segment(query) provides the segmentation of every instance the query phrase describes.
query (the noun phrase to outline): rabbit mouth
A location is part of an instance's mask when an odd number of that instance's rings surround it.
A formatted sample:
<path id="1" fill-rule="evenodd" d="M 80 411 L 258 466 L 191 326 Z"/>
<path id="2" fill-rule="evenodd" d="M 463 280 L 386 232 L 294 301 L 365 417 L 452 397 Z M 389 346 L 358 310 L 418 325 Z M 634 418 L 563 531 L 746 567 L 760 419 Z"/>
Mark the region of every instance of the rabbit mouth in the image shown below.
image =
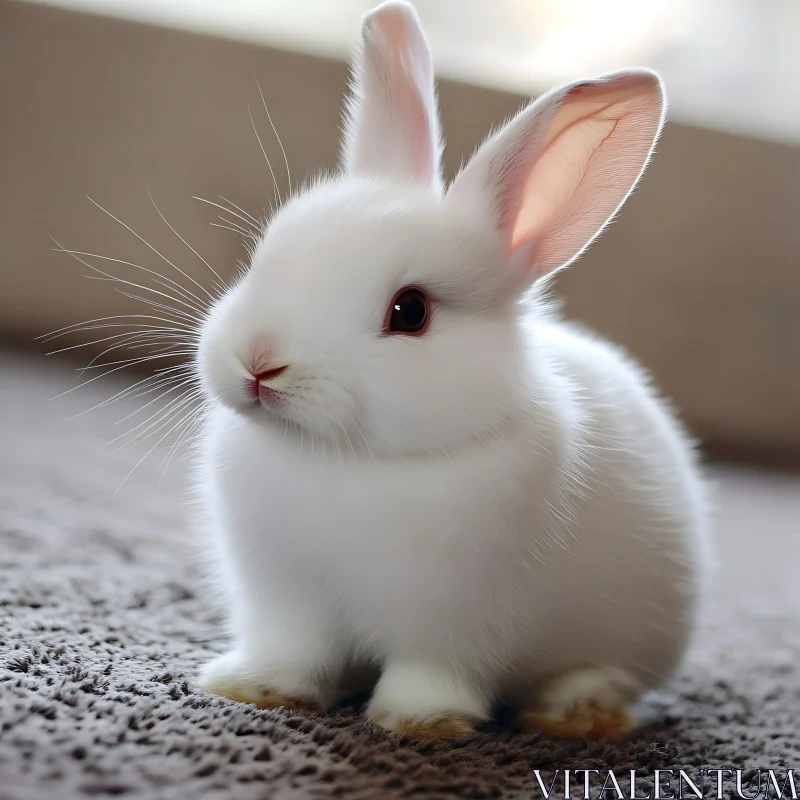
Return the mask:
<path id="1" fill-rule="evenodd" d="M 283 393 L 279 390 L 272 388 L 261 383 L 258 387 L 257 397 L 257 401 L 261 406 L 273 409 L 279 408 L 283 405 L 284 397 Z"/>
<path id="2" fill-rule="evenodd" d="M 272 384 L 272 380 L 286 370 L 286 366 L 277 370 L 270 370 L 268 374 L 261 375 L 248 379 L 245 383 L 245 392 L 252 399 L 254 406 L 261 406 L 274 409 L 280 407 L 285 399 L 285 392 L 277 388 Z"/>

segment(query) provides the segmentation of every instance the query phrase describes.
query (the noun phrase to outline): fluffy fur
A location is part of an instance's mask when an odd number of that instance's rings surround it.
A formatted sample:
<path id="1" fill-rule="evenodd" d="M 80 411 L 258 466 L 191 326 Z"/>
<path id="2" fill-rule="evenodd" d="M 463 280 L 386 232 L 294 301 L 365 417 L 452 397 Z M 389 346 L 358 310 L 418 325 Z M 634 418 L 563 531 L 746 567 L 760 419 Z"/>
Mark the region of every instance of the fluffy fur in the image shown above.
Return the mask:
<path id="1" fill-rule="evenodd" d="M 623 733 L 632 723 L 630 708 L 642 692 L 667 680 L 679 663 L 692 629 L 703 585 L 707 540 L 703 489 L 690 444 L 637 367 L 615 348 L 558 320 L 539 300 L 543 278 L 578 255 L 618 209 L 644 169 L 663 122 L 664 100 L 658 77 L 641 69 L 556 89 L 527 108 L 485 144 L 445 194 L 439 179 L 439 136 L 430 56 L 414 10 L 403 2 L 388 2 L 366 16 L 346 129 L 342 171 L 290 200 L 276 215 L 255 251 L 249 272 L 213 307 L 202 330 L 196 368 L 211 405 L 201 447 L 198 486 L 230 615 L 232 650 L 205 668 L 200 684 L 210 691 L 265 706 L 330 704 L 348 666 L 365 662 L 382 668 L 367 714 L 384 728 L 420 737 L 462 735 L 486 717 L 498 696 L 519 701 L 526 721 L 569 736 Z M 431 328 L 421 337 L 387 336 L 382 328 L 392 297 L 406 286 L 421 287 L 431 299 Z M 259 381 L 259 372 L 283 366 L 280 376 Z"/>

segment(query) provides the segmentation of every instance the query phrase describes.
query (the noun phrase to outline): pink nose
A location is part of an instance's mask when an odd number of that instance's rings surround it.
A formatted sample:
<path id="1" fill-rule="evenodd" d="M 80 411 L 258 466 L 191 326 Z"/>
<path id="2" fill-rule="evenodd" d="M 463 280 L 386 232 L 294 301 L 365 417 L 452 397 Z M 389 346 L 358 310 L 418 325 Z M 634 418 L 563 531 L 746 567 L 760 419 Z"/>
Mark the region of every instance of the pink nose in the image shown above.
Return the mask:
<path id="1" fill-rule="evenodd" d="M 249 396 L 257 400 L 259 399 L 263 391 L 270 391 L 269 387 L 262 387 L 262 382 L 267 382 L 280 376 L 289 368 L 287 364 L 282 366 L 260 371 L 255 374 L 253 380 L 247 381 L 246 390 Z"/>

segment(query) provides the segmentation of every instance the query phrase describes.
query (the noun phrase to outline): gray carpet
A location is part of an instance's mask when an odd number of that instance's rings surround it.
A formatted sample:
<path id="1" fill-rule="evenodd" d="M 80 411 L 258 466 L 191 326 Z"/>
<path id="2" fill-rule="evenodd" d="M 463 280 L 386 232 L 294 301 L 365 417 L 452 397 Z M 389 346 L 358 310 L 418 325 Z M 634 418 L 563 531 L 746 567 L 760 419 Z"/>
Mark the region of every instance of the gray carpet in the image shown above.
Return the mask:
<path id="1" fill-rule="evenodd" d="M 101 445 L 120 429 L 112 424 L 132 408 L 124 404 L 70 420 L 64 418 L 112 394 L 110 386 L 49 401 L 74 378 L 64 361 L 0 354 L 0 799 L 89 797 L 168 798 L 511 798 L 539 797 L 530 768 L 640 769 L 642 793 L 654 768 L 744 768 L 745 787 L 755 786 L 754 768 L 800 768 L 800 478 L 718 468 L 721 567 L 713 604 L 693 654 L 677 682 L 652 702 L 657 721 L 628 741 L 616 743 L 558 742 L 497 727 L 457 743 L 413 743 L 380 733 L 345 707 L 332 716 L 264 711 L 203 695 L 192 683 L 199 664 L 224 646 L 197 567 L 179 466 L 158 488 L 160 456 L 144 462 L 115 497 L 112 492 L 144 452 L 133 447 L 116 452 Z"/>

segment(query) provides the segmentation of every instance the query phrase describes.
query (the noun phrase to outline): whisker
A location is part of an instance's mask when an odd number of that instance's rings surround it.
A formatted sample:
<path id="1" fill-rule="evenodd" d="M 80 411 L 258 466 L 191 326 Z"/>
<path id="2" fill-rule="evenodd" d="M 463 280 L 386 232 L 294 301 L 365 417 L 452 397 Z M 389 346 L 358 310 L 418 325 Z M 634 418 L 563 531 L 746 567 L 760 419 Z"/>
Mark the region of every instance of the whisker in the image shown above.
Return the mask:
<path id="1" fill-rule="evenodd" d="M 56 395 L 52 399 L 54 400 L 59 398 L 84 387 L 95 381 L 126 368 L 131 365 L 128 362 L 111 369 L 104 373 L 98 374 L 67 390 Z M 179 365 L 184 368 L 188 365 Z M 109 364 L 101 366 L 110 366 Z"/>
<path id="2" fill-rule="evenodd" d="M 115 282 L 121 283 L 135 288 L 155 294 L 177 303 L 182 306 L 191 310 L 203 313 L 202 309 L 197 308 L 196 306 L 185 303 L 165 293 L 155 289 L 135 283 L 101 271 L 87 265 L 99 272 L 99 276 L 87 275 L 82 275 L 85 279 Z M 174 311 L 178 309 L 171 309 Z"/>
<path id="3" fill-rule="evenodd" d="M 200 389 L 189 392 L 185 391 L 158 409 L 150 416 L 132 428 L 120 434 L 106 443 L 106 447 L 129 436 L 144 426 L 143 430 L 129 441 L 124 443 L 122 447 L 127 446 L 141 439 L 157 425 L 167 419 L 172 418 L 179 409 L 184 407 L 199 394 Z M 154 433 L 162 428 L 158 427 Z"/>
<path id="4" fill-rule="evenodd" d="M 99 278 L 95 276 L 82 276 L 86 278 L 98 280 L 109 280 L 125 284 L 141 290 L 151 292 L 170 300 L 191 310 L 202 314 L 207 307 L 203 308 L 182 301 L 170 295 L 153 288 L 141 285 L 137 283 L 120 278 L 104 271 L 92 265 L 78 255 L 64 249 L 59 245 L 60 251 L 69 254 L 80 263 L 103 277 Z M 59 243 L 53 238 L 53 242 Z M 177 309 L 170 309 L 174 311 Z"/>
<path id="5" fill-rule="evenodd" d="M 145 396 L 167 385 L 174 384 L 175 386 L 182 385 L 184 381 L 191 381 L 196 380 L 196 376 L 192 374 L 188 375 L 171 375 L 164 378 L 160 378 L 156 380 L 148 387 L 134 393 L 128 394 L 129 398 L 134 399 Z M 133 413 L 138 413 L 138 411 Z"/>
<path id="6" fill-rule="evenodd" d="M 224 206 L 204 198 L 197 196 L 193 196 L 192 199 L 205 203 L 236 217 L 249 226 L 252 227 L 250 222 L 245 218 Z"/>
<path id="7" fill-rule="evenodd" d="M 214 300 L 214 296 L 203 286 L 197 281 L 178 267 L 161 253 L 129 226 L 108 211 L 90 197 L 87 198 L 102 211 L 125 228 L 163 260 L 208 295 L 209 299 Z"/>
<path id="8" fill-rule="evenodd" d="M 145 347 L 149 348 L 159 345 L 168 345 L 165 342 L 142 337 L 149 337 L 152 335 L 145 332 L 128 334 L 128 338 L 122 339 L 108 346 L 102 351 L 98 353 L 84 366 L 76 369 L 81 373 L 94 366 L 99 360 L 109 353 L 120 348 L 125 348 L 134 351 Z M 177 342 L 169 343 L 169 347 L 179 344 L 186 347 L 186 343 L 182 342 Z M 96 366 L 103 366 L 101 363 Z"/>
<path id="9" fill-rule="evenodd" d="M 183 238 L 167 220 L 155 202 L 150 192 L 149 187 L 146 187 L 150 200 L 160 217 L 178 239 L 196 256 L 197 256 L 216 278 L 223 290 L 227 289 L 227 284 L 210 264 Z"/>
<path id="10" fill-rule="evenodd" d="M 145 419 L 133 427 L 105 443 L 105 448 L 127 437 L 132 437 L 111 452 L 115 452 L 142 439 L 148 438 L 147 434 L 151 431 L 155 433 L 163 427 L 169 419 L 173 418 L 175 413 L 199 396 L 199 388 L 184 390 L 179 394 L 154 411 Z M 138 434 L 131 436 L 138 430 Z"/>
<path id="11" fill-rule="evenodd" d="M 131 332 L 121 333 L 108 336 L 98 339 L 92 341 L 84 342 L 47 352 L 46 356 L 57 354 L 71 350 L 86 347 L 94 346 L 105 342 L 123 337 L 132 336 Z M 156 329 L 152 333 L 154 334 L 158 331 L 164 333 L 162 329 Z"/>
<path id="12" fill-rule="evenodd" d="M 115 454 L 126 447 L 154 436 L 172 422 L 179 413 L 199 397 L 199 390 L 193 392 L 185 393 L 175 398 L 135 427 L 123 433 L 106 443 L 106 447 L 130 435 L 144 425 L 148 425 L 134 437 L 114 448 L 111 452 Z"/>
<path id="13" fill-rule="evenodd" d="M 97 408 L 111 404 L 117 400 L 126 397 L 131 398 L 140 396 L 156 390 L 161 387 L 169 383 L 174 383 L 185 379 L 185 375 L 181 375 L 177 370 L 173 374 L 161 373 L 157 371 L 136 381 L 95 406 Z M 81 415 L 88 412 L 80 412 Z"/>
<path id="14" fill-rule="evenodd" d="M 268 165 L 268 167 L 272 177 L 276 204 L 280 207 L 280 195 L 278 185 L 275 174 L 260 137 L 253 119 L 251 108 L 248 103 L 248 112 L 252 126 L 262 152 Z"/>
<path id="15" fill-rule="evenodd" d="M 194 382 L 194 377 L 188 377 L 176 383 L 143 405 L 114 423 L 115 426 L 119 425 L 140 413 L 154 403 L 171 393 Z M 173 382 L 168 383 L 156 388 L 151 388 L 148 392 L 144 392 L 134 395 L 137 397 L 153 391 L 163 388 L 163 386 Z"/>
<path id="16" fill-rule="evenodd" d="M 153 337 L 158 336 L 162 336 L 165 334 L 160 334 L 144 332 L 130 334 L 131 338 L 120 341 L 110 346 L 90 360 L 88 364 L 79 370 L 81 374 L 96 367 L 111 365 L 107 362 L 102 364 L 95 363 L 104 356 L 112 351 L 122 347 L 129 347 L 131 350 L 143 347 L 153 348 L 163 344 L 165 349 L 177 346 L 188 346 L 192 343 L 186 341 L 181 337 L 175 337 L 174 342 L 166 342 L 159 340 L 154 340 Z M 153 354 L 164 351 L 150 350 Z"/>
<path id="17" fill-rule="evenodd" d="M 179 304 L 192 311 L 195 311 L 202 314 L 203 310 L 195 307 L 179 300 L 171 295 L 166 294 L 150 287 L 143 286 L 134 282 L 119 278 L 103 271 L 93 266 L 77 255 L 71 254 L 71 256 L 90 269 L 98 273 L 103 277 L 97 278 L 94 276 L 82 276 L 89 279 L 104 280 L 109 280 L 113 282 L 117 282 L 156 294 Z M 190 319 L 198 324 L 202 324 L 201 320 L 193 315 L 181 311 L 175 308 L 154 303 L 138 296 L 119 292 L 131 298 L 139 300 L 162 309 L 170 315 L 178 315 Z"/>
<path id="18" fill-rule="evenodd" d="M 234 232 L 241 236 L 243 235 L 255 241 L 256 240 L 253 234 L 249 233 L 243 233 L 240 229 L 236 228 L 230 226 L 212 222 L 213 223 L 209 223 L 211 226 L 216 227 Z"/>
<path id="19" fill-rule="evenodd" d="M 203 320 L 188 313 L 156 302 L 152 300 L 135 295 L 124 291 L 120 289 L 115 290 L 124 296 L 140 301 L 146 304 L 159 309 L 170 315 L 174 315 L 183 318 L 202 326 Z"/>
<path id="20" fill-rule="evenodd" d="M 94 323 L 103 322 L 109 320 L 132 319 L 143 319 L 154 320 L 170 324 L 182 324 L 174 321 L 151 315 L 133 314 L 125 315 L 112 315 L 107 317 L 103 317 L 72 324 L 43 335 L 35 337 L 35 340 L 47 341 L 54 338 L 73 332 L 94 329 L 87 327 Z M 130 325 L 132 326 L 140 323 L 108 323 L 110 324 L 94 326 L 96 328 L 124 326 Z"/>
<path id="21" fill-rule="evenodd" d="M 270 125 L 278 143 L 282 153 L 287 174 L 288 190 L 288 195 L 291 196 L 291 176 L 287 156 L 281 140 L 272 119 L 269 111 L 262 91 L 257 79 L 256 80 L 256 84 L 264 106 Z"/>
<path id="22" fill-rule="evenodd" d="M 222 222 L 226 223 L 240 232 L 245 235 L 255 239 L 254 234 L 250 230 L 245 228 L 230 220 L 220 215 L 218 217 Z"/>
<path id="23" fill-rule="evenodd" d="M 172 433 L 172 428 L 151 447 L 134 466 L 126 476 L 114 492 L 114 497 L 117 494 L 130 477 L 147 457 Z"/>
<path id="24" fill-rule="evenodd" d="M 208 412 L 207 408 L 203 407 L 202 412 L 197 417 L 190 427 L 188 436 L 191 436 L 194 432 L 204 421 Z M 179 457 L 173 466 L 177 466 L 189 452 L 191 452 L 192 447 L 190 445 Z M 167 470 L 169 467 L 169 462 L 167 465 Z"/>
<path id="25" fill-rule="evenodd" d="M 160 381 L 160 377 L 171 373 L 181 371 L 187 368 L 187 364 L 182 364 L 177 366 L 169 368 L 165 368 L 152 375 L 146 377 L 118 392 L 110 398 L 103 401 L 90 408 L 72 415 L 69 419 L 81 416 L 103 407 L 111 404 L 127 396 L 139 386 L 155 379 Z M 173 379 L 180 380 L 180 375 L 172 375 Z"/>
<path id="26" fill-rule="evenodd" d="M 196 295 L 177 282 L 153 270 L 141 266 L 132 262 L 88 252 L 67 249 L 62 247 L 52 236 L 51 239 L 61 248 L 56 252 L 63 252 L 75 256 L 84 256 L 113 262 L 132 267 L 143 271 L 155 276 L 159 279 L 159 285 L 163 285 L 161 279 L 172 287 L 182 293 L 186 298 L 197 301 L 202 309 L 207 307 L 207 303 Z"/>
<path id="27" fill-rule="evenodd" d="M 121 328 L 132 329 L 129 333 L 138 330 L 142 332 L 150 332 L 155 333 L 160 332 L 167 334 L 181 335 L 192 341 L 196 341 L 200 338 L 195 330 L 178 328 L 165 328 L 161 326 L 128 323 L 126 324 L 118 323 L 116 324 L 98 325 L 86 326 L 80 329 L 81 332 L 93 330 L 106 330 L 117 327 Z M 90 346 L 114 337 L 110 336 L 104 339 L 100 339 L 89 342 L 83 342 L 67 347 L 47 353 L 47 355 L 81 347 Z M 126 335 L 125 333 L 119 333 L 114 336 L 121 336 Z"/>
<path id="28" fill-rule="evenodd" d="M 95 369 L 122 364 L 131 364 L 144 363 L 148 361 L 174 356 L 183 355 L 195 355 L 195 350 L 172 350 L 172 352 L 143 356 L 112 362 L 107 362 L 103 364 L 96 364 L 89 367 L 80 368 L 80 371 L 85 371 L 89 369 Z"/>
<path id="29" fill-rule="evenodd" d="M 351 441 L 344 424 L 341 421 L 339 424 L 345 437 L 346 443 L 347 441 L 349 452 L 350 450 L 351 457 L 355 458 L 356 454 Z"/>
<path id="30" fill-rule="evenodd" d="M 256 226 L 259 229 L 263 227 L 263 222 L 260 221 L 238 205 L 234 203 L 230 200 L 223 196 L 219 195 L 220 199 L 227 203 L 234 208 L 241 212 L 253 222 Z"/>
<path id="31" fill-rule="evenodd" d="M 166 462 L 159 480 L 158 488 L 160 488 L 162 482 L 166 474 L 175 455 L 179 450 L 184 441 L 188 438 L 203 420 L 207 409 L 204 404 L 188 414 L 182 423 L 178 427 L 178 431 L 183 426 L 183 431 L 170 448 L 167 455 L 160 463 Z"/>
<path id="32" fill-rule="evenodd" d="M 185 280 L 187 285 L 155 270 L 131 261 L 65 247 L 53 239 L 57 252 L 66 253 L 90 270 L 86 278 L 116 283 L 115 291 L 125 297 L 146 304 L 153 313 L 111 315 L 65 326 L 35 338 L 47 342 L 83 334 L 87 340 L 55 347 L 48 355 L 86 348 L 100 350 L 80 371 L 80 382 L 58 394 L 59 398 L 124 369 L 167 362 L 166 366 L 148 369 L 153 374 L 137 378 L 131 385 L 119 389 L 110 397 L 73 416 L 81 416 L 124 399 L 147 398 L 133 411 L 131 405 L 116 425 L 136 420 L 137 424 L 107 443 L 121 443 L 125 446 L 152 438 L 158 439 L 126 475 L 115 491 L 115 496 L 144 460 L 170 436 L 176 437 L 161 464 L 165 466 L 159 484 L 172 464 L 184 455 L 183 451 L 205 416 L 204 391 L 200 386 L 195 363 L 200 328 L 211 305 L 228 285 L 221 275 L 177 230 L 164 215 L 148 187 L 148 197 L 161 220 L 184 246 L 206 266 L 215 281 L 209 289 L 168 258 L 135 230 L 89 196 L 90 202 L 136 238 Z M 222 225 L 255 242 L 263 226 L 255 217 L 225 198 L 220 198 L 232 208 L 207 201 L 225 213 L 220 218 Z M 124 269 L 117 275 L 97 266 L 96 261 L 118 264 L 148 274 L 148 280 L 132 275 L 143 283 L 128 278 Z M 200 292 L 186 287 L 192 283 Z M 100 333 L 86 336 L 92 330 Z"/>

